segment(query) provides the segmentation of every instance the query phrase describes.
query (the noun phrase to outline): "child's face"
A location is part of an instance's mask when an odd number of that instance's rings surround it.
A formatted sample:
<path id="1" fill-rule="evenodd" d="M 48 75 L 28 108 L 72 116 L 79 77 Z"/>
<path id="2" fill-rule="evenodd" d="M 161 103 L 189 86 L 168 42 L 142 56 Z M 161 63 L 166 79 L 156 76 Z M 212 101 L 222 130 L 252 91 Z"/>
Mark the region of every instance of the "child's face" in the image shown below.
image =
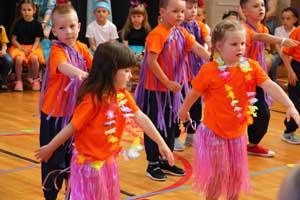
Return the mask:
<path id="1" fill-rule="evenodd" d="M 281 16 L 282 23 L 285 28 L 292 28 L 297 21 L 297 19 L 291 11 L 286 11 L 282 13 L 282 18 Z"/>
<path id="2" fill-rule="evenodd" d="M 264 19 L 265 15 L 265 9 L 264 0 L 248 0 L 243 7 L 242 10 L 248 22 L 249 21 L 260 22 Z"/>
<path id="3" fill-rule="evenodd" d="M 129 68 L 123 68 L 125 69 L 121 69 L 117 70 L 117 72 L 115 76 L 114 83 L 115 87 L 121 89 L 126 88 L 127 83 L 129 82 L 132 77 L 131 69 Z"/>
<path id="4" fill-rule="evenodd" d="M 131 23 L 132 21 L 133 27 L 141 28 L 140 27 L 142 26 L 144 19 L 144 15 L 140 14 L 133 14 L 129 17 L 131 18 Z"/>
<path id="5" fill-rule="evenodd" d="M 80 23 L 78 23 L 78 19 L 75 13 L 73 11 L 72 13 L 61 15 L 58 14 L 53 17 L 53 22 L 52 31 L 53 33 L 59 40 L 67 45 L 72 46 L 76 43 L 80 29 Z"/>
<path id="6" fill-rule="evenodd" d="M 206 18 L 206 16 L 204 12 L 203 8 L 198 7 L 197 10 L 197 12 L 196 19 L 202 22 L 204 22 L 204 21 Z"/>
<path id="7" fill-rule="evenodd" d="M 235 30 L 237 31 L 227 31 L 225 34 L 224 40 L 220 41 L 217 42 L 216 47 L 226 64 L 234 64 L 240 61 L 244 54 L 246 46 L 246 35 L 245 31 L 239 30 Z"/>
<path id="8" fill-rule="evenodd" d="M 160 10 L 160 14 L 162 19 L 162 23 L 166 26 L 170 28 L 174 26 L 180 25 L 184 19 L 185 1 L 181 0 L 170 0 L 166 8 L 161 8 Z"/>
<path id="9" fill-rule="evenodd" d="M 31 21 L 33 18 L 34 12 L 35 14 L 35 8 L 33 8 L 33 5 L 28 3 L 23 3 L 21 6 L 21 11 L 20 9 L 23 19 L 26 21 Z"/>
<path id="10" fill-rule="evenodd" d="M 110 14 L 110 12 L 105 8 L 100 7 L 96 9 L 95 8 L 94 12 L 93 12 L 96 18 L 97 22 L 104 23 L 102 22 L 106 22 L 107 18 Z"/>
<path id="11" fill-rule="evenodd" d="M 195 20 L 197 13 L 197 9 L 198 7 L 197 3 L 186 2 L 186 6 L 184 14 L 184 20 L 188 22 Z"/>

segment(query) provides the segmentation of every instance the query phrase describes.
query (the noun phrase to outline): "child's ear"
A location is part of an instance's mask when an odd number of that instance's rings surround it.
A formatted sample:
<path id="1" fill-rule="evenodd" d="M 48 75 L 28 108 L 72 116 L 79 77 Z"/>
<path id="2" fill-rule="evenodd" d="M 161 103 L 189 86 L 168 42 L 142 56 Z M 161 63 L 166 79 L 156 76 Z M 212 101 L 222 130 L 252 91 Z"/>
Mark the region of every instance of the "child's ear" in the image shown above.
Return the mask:
<path id="1" fill-rule="evenodd" d="M 78 27 L 79 31 L 81 27 L 81 23 L 79 22 L 78 22 Z"/>

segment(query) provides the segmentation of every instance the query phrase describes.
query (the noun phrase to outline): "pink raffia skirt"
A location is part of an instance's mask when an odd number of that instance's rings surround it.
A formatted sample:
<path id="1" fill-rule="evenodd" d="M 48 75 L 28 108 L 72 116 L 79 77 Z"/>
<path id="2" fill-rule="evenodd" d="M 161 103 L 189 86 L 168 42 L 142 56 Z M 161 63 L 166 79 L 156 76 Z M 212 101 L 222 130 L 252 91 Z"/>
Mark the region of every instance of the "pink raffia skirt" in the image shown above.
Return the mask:
<path id="1" fill-rule="evenodd" d="M 103 165 L 100 169 L 96 169 L 91 167 L 91 163 L 82 164 L 78 164 L 77 160 L 78 154 L 74 149 L 73 154 L 71 162 L 71 171 L 69 184 L 69 188 L 71 191 L 71 196 L 70 194 L 72 200 L 120 200 L 120 195 L 119 176 L 118 169 L 115 157 L 109 159 L 104 161 Z"/>
<path id="2" fill-rule="evenodd" d="M 196 191 L 210 198 L 218 198 L 224 195 L 227 200 L 238 196 L 243 191 L 249 193 L 251 189 L 250 182 L 250 178 L 248 172 L 248 164 L 246 146 L 246 138 L 245 134 L 240 137 L 232 139 L 225 139 L 220 137 L 215 134 L 208 128 L 203 125 L 200 125 L 197 130 L 195 144 L 194 172 L 195 176 L 193 187 Z"/>

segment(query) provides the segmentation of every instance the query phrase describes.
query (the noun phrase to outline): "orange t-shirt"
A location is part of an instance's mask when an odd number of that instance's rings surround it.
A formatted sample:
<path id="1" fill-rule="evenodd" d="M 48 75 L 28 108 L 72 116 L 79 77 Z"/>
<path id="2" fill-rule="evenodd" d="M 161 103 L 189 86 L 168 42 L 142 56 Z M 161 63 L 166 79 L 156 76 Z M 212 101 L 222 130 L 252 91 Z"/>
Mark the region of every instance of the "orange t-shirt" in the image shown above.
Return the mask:
<path id="1" fill-rule="evenodd" d="M 292 56 L 293 59 L 299 62 L 300 62 L 300 45 L 295 46 L 297 47 L 284 47 L 283 49 L 283 53 L 288 54 L 286 55 Z M 299 26 L 293 30 L 289 36 L 290 39 L 292 39 L 296 40 L 300 42 L 300 26 Z"/>
<path id="2" fill-rule="evenodd" d="M 253 39 L 253 35 L 257 33 L 269 33 L 268 28 L 262 24 L 261 24 L 257 27 L 254 28 L 258 31 L 256 32 L 245 22 L 241 22 L 246 31 L 246 47 L 245 56 L 249 55 L 250 47 L 255 48 L 251 55 L 249 56 L 248 57 L 254 60 L 257 60 L 258 50 L 257 48 L 253 47 L 253 43 L 252 45 Z"/>
<path id="3" fill-rule="evenodd" d="M 51 47 L 49 59 L 49 65 L 46 67 L 50 67 L 50 74 L 48 86 L 47 91 L 45 91 L 44 101 L 42 107 L 42 111 L 46 114 L 50 114 L 55 106 L 55 110 L 52 116 L 56 117 L 61 116 L 65 113 L 58 114 L 61 107 L 65 108 L 66 104 L 66 98 L 62 99 L 63 94 L 58 97 L 58 95 L 67 92 L 61 92 L 67 85 L 70 81 L 69 77 L 61 73 L 58 69 L 58 65 L 63 62 L 68 62 L 67 54 L 63 48 L 54 44 Z M 77 41 L 75 45 L 76 51 L 80 53 L 83 57 L 85 59 L 87 68 L 90 69 L 92 64 L 92 60 L 93 58 L 89 50 L 85 44 Z M 62 86 L 60 84 L 62 80 Z"/>
<path id="4" fill-rule="evenodd" d="M 233 138 L 238 137 L 245 133 L 247 125 L 247 123 L 242 124 L 240 120 L 237 118 L 237 114 L 231 105 L 231 99 L 227 97 L 227 92 L 224 87 L 225 82 L 221 79 L 219 70 L 216 62 L 209 62 L 211 63 L 204 64 L 197 75 L 192 81 L 192 87 L 203 95 L 205 104 L 204 109 L 204 115 L 203 124 L 206 126 L 219 136 L 225 138 Z M 246 87 L 245 73 L 241 71 L 239 67 L 229 67 L 228 70 L 230 73 L 230 85 L 232 86 L 235 96 L 238 101 L 238 106 L 244 109 L 247 104 L 248 98 L 245 93 L 249 91 Z M 251 92 L 255 91 L 255 86 L 260 85 L 270 78 L 268 76 L 263 70 L 257 62 L 251 59 L 247 59 L 253 71 L 249 72 L 254 82 L 253 86 L 250 90 Z"/>
<path id="5" fill-rule="evenodd" d="M 154 28 L 148 35 L 146 39 L 146 50 L 148 53 L 151 52 L 159 55 L 158 62 L 163 72 L 167 75 L 170 80 L 174 80 L 174 75 L 171 69 L 172 66 L 167 66 L 166 59 L 175 59 L 179 62 L 181 58 L 177 55 L 175 55 L 178 49 L 165 49 L 164 47 L 165 43 L 169 37 L 173 28 L 169 29 L 164 26 L 164 25 L 160 24 Z M 145 89 L 152 90 L 159 90 L 164 91 L 168 88 L 164 85 L 158 79 L 158 84 L 155 85 L 154 80 L 155 76 L 147 64 L 146 68 L 146 72 Z M 184 47 L 183 51 L 191 51 L 192 47 L 196 43 L 194 36 L 188 33 L 187 29 L 177 26 L 179 27 L 173 27 L 178 29 L 183 35 L 185 39 L 184 42 Z M 163 56 L 164 50 L 169 52 L 166 58 Z"/>
<path id="6" fill-rule="evenodd" d="M 124 113 L 119 106 L 115 103 L 108 103 L 102 102 L 100 106 L 99 101 L 98 103 L 96 96 L 93 97 L 90 93 L 84 97 L 82 102 L 76 107 L 72 117 L 71 124 L 76 128 L 75 139 L 75 147 L 79 154 L 84 156 L 87 161 L 92 161 L 105 160 L 108 158 L 118 149 L 123 130 L 125 126 L 125 121 L 126 119 L 123 115 Z M 131 109 L 131 114 L 136 113 L 139 109 L 128 91 L 124 89 L 125 90 L 119 90 L 117 94 L 122 95 L 120 100 L 117 102 L 124 101 L 126 107 Z M 109 134 L 105 132 L 111 130 L 115 128 L 115 132 Z M 115 123 L 110 125 L 104 124 L 113 121 L 114 119 Z M 114 141 L 109 142 L 110 137 L 114 137 Z M 92 99 L 94 99 L 95 105 L 93 103 Z"/>

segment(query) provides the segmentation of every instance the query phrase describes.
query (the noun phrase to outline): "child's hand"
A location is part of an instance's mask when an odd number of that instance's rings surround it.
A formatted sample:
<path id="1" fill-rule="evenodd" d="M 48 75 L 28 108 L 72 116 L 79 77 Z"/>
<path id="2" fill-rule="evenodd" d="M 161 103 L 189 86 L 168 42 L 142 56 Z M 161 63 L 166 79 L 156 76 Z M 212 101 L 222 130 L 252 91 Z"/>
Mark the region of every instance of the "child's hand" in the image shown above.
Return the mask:
<path id="1" fill-rule="evenodd" d="M 298 41 L 291 39 L 283 39 L 282 41 L 282 45 L 286 47 L 294 47 L 300 44 L 299 41 Z"/>
<path id="2" fill-rule="evenodd" d="M 174 81 L 169 81 L 166 86 L 167 86 L 168 89 L 175 93 L 180 91 L 181 89 L 181 85 L 178 83 Z"/>
<path id="3" fill-rule="evenodd" d="M 290 118 L 293 118 L 295 122 L 298 126 L 299 128 L 300 126 L 300 117 L 298 112 L 294 106 L 290 106 L 289 108 L 288 106 L 286 113 L 288 123 L 290 120 Z"/>
<path id="4" fill-rule="evenodd" d="M 162 160 L 168 160 L 169 165 L 173 166 L 174 164 L 174 159 L 173 154 L 169 148 L 165 143 L 162 144 L 157 147 L 159 147 L 159 151 L 162 158 Z"/>
<path id="5" fill-rule="evenodd" d="M 39 160 L 41 162 L 45 161 L 46 163 L 49 160 L 53 153 L 53 152 L 48 145 L 43 145 L 45 146 L 40 147 L 40 149 L 36 150 L 35 153 L 35 158 Z"/>
<path id="6" fill-rule="evenodd" d="M 184 122 L 189 121 L 191 120 L 189 112 L 185 111 L 181 108 L 180 108 L 178 112 L 179 119 Z"/>

